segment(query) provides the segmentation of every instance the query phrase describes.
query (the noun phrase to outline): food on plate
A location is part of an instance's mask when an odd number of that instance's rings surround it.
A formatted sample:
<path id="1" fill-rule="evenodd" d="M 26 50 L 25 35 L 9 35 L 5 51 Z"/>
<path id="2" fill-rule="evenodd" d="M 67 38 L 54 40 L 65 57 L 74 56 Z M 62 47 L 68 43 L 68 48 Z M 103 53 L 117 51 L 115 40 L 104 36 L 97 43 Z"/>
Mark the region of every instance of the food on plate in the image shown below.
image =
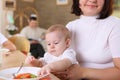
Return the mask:
<path id="1" fill-rule="evenodd" d="M 33 78 L 37 78 L 37 76 L 31 73 L 22 73 L 18 74 L 18 75 L 13 78 L 15 79 L 26 79 Z M 51 80 L 50 76 L 45 76 L 44 78 L 38 79 L 41 80 Z"/>
<path id="2" fill-rule="evenodd" d="M 20 79 L 33 78 L 37 78 L 37 76 L 33 74 L 29 73 L 20 73 L 22 74 L 19 74 L 13 78 L 16 79 Z"/>

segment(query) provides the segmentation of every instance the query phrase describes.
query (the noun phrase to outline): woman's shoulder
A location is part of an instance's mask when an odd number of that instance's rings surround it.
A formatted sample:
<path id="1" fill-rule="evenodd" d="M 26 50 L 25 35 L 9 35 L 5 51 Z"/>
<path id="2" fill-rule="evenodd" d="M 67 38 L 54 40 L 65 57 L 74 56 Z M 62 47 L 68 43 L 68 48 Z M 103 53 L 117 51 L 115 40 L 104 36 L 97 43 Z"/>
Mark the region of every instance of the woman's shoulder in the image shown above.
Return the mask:
<path id="1" fill-rule="evenodd" d="M 76 20 L 69 21 L 66 25 L 66 27 L 71 27 L 76 25 L 76 23 L 78 23 L 80 19 L 74 19 Z"/>
<path id="2" fill-rule="evenodd" d="M 74 19 L 76 20 L 69 21 L 68 24 L 73 24 L 79 21 L 81 19 Z"/>
<path id="3" fill-rule="evenodd" d="M 112 23 L 120 23 L 120 18 L 115 16 L 108 16 L 110 17 L 106 18 L 106 20 Z"/>
<path id="4" fill-rule="evenodd" d="M 104 19 L 102 23 L 104 23 L 101 25 L 105 25 L 107 29 L 108 29 L 111 30 L 109 29 L 114 30 L 112 29 L 116 30 L 119 29 L 120 31 L 120 18 L 119 18 L 115 16 L 109 16 L 108 18 Z"/>

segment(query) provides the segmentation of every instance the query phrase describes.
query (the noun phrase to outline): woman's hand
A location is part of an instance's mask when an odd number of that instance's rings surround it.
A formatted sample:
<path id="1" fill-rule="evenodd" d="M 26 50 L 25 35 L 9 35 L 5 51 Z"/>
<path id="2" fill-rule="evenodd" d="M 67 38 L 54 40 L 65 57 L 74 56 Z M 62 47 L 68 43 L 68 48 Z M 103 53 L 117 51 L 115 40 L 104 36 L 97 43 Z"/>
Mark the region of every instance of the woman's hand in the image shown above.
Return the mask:
<path id="1" fill-rule="evenodd" d="M 76 65 L 73 65 L 65 71 L 63 72 L 52 72 L 54 75 L 63 80 L 79 80 L 83 78 L 83 74 L 84 70 L 82 67 L 81 68 L 79 64 L 74 64 Z"/>
<path id="2" fill-rule="evenodd" d="M 79 64 L 74 64 L 76 65 L 72 65 L 66 72 L 67 74 L 67 78 L 70 80 L 79 80 L 83 78 L 83 74 L 84 70 L 82 67 L 81 68 Z"/>
<path id="3" fill-rule="evenodd" d="M 42 67 L 40 71 L 38 71 L 38 75 L 41 75 L 42 76 L 50 74 L 51 70 L 52 69 L 48 66 L 50 65 L 46 65 Z"/>

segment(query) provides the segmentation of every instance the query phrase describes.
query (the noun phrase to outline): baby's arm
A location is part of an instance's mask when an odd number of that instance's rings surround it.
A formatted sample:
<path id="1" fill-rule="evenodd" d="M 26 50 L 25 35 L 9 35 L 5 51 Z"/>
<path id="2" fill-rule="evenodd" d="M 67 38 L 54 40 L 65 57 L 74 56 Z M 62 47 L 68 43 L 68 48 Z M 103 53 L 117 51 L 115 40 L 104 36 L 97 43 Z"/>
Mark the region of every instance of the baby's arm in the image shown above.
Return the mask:
<path id="1" fill-rule="evenodd" d="M 72 65 L 72 63 L 69 59 L 65 58 L 66 59 L 63 59 L 59 61 L 54 62 L 47 65 L 51 68 L 51 70 L 56 71 L 64 71 L 65 70 Z"/>
<path id="2" fill-rule="evenodd" d="M 53 71 L 64 71 L 65 70 L 72 65 L 72 63 L 69 59 L 65 58 L 66 59 L 62 59 L 62 60 L 51 63 L 48 64 L 41 68 L 41 70 L 37 73 L 40 75 L 48 74 Z"/>
<path id="3" fill-rule="evenodd" d="M 74 50 L 72 49 L 67 49 L 63 54 L 61 60 L 56 61 L 48 64 L 41 68 L 41 70 L 37 73 L 40 75 L 49 74 L 50 72 L 63 71 L 65 70 L 73 64 L 76 64 L 77 62 L 76 58 L 76 54 Z"/>
<path id="4" fill-rule="evenodd" d="M 38 67 L 42 67 L 42 62 L 38 59 L 37 59 L 32 56 L 28 56 L 25 60 L 25 63 L 30 65 L 33 66 Z"/>

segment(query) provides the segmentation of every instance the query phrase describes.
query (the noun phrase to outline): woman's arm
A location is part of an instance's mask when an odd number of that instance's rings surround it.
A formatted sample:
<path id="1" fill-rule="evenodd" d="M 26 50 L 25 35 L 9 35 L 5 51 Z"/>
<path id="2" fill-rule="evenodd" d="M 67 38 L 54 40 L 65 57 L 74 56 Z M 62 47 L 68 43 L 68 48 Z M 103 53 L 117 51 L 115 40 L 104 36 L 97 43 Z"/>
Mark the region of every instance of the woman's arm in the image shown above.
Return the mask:
<path id="1" fill-rule="evenodd" d="M 9 40 L 5 41 L 2 45 L 4 47 L 10 50 L 11 51 L 12 51 L 16 50 L 16 46 L 10 41 Z"/>
<path id="2" fill-rule="evenodd" d="M 92 80 L 120 80 L 120 58 L 116 58 L 114 59 L 113 59 L 115 67 L 103 69 L 99 69 L 89 68 L 85 68 L 78 66 L 80 65 L 75 65 L 70 68 L 67 74 L 69 75 L 67 76 L 71 79 L 69 80 L 75 80 L 84 78 Z"/>

